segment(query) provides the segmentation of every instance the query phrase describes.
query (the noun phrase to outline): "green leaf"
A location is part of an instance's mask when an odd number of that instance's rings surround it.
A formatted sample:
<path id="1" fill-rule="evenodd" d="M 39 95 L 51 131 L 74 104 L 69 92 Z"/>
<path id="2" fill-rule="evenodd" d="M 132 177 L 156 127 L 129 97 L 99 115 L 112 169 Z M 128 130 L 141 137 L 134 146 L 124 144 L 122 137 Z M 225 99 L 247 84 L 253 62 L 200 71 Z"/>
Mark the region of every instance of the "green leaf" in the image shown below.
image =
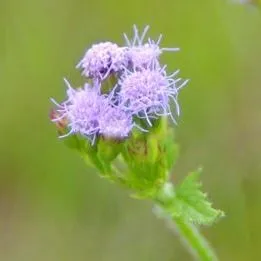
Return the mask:
<path id="1" fill-rule="evenodd" d="M 201 224 L 210 225 L 219 218 L 225 216 L 223 211 L 212 208 L 212 204 L 208 201 L 206 193 L 201 192 L 201 184 L 199 181 L 200 174 L 200 170 L 197 171 L 190 173 L 180 185 L 176 189 L 174 198 L 171 207 L 172 211 L 171 215 L 175 217 L 179 217 L 187 221 L 197 224 Z"/>

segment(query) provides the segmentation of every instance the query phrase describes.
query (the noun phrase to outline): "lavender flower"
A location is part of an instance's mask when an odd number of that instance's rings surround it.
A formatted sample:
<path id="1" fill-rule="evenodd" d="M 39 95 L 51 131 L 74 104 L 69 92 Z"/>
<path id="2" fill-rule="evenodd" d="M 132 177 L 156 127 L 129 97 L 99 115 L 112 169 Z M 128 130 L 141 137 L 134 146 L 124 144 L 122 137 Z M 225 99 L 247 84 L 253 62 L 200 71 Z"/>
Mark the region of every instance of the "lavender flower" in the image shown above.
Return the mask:
<path id="1" fill-rule="evenodd" d="M 144 69 L 140 71 L 130 72 L 126 72 L 123 76 L 120 82 L 121 89 L 119 92 L 119 99 L 121 104 L 125 106 L 126 110 L 131 112 L 141 118 L 146 118 L 147 122 L 151 125 L 150 118 L 156 118 L 160 116 L 165 116 L 170 115 L 173 121 L 175 122 L 173 115 L 170 108 L 170 99 L 174 102 L 176 109 L 176 114 L 179 115 L 179 105 L 177 101 L 178 90 L 185 85 L 187 81 L 183 82 L 184 83 L 177 88 L 176 83 L 181 79 L 174 80 L 173 77 L 179 72 L 177 71 L 171 75 L 167 76 L 165 71 L 165 67 L 161 68 L 156 67 L 152 70 L 148 69 Z"/>
<path id="2" fill-rule="evenodd" d="M 142 131 L 147 131 L 133 121 L 133 116 L 136 116 L 147 121 L 150 126 L 152 126 L 151 120 L 163 116 L 170 116 L 175 123 L 174 115 L 171 110 L 171 103 L 174 102 L 175 110 L 175 116 L 179 116 L 179 105 L 177 101 L 178 92 L 181 87 L 185 85 L 187 81 L 178 86 L 181 79 L 174 78 L 178 71 L 168 76 L 165 70 L 167 66 L 161 67 L 159 60 L 159 56 L 165 51 L 177 51 L 179 48 L 163 48 L 159 47 L 162 36 L 160 35 L 157 41 L 153 41 L 149 37 L 145 42 L 145 38 L 149 28 L 147 25 L 140 35 L 136 26 L 133 26 L 134 36 L 131 41 L 124 33 L 127 46 L 121 47 L 114 43 L 108 42 L 104 42 L 92 45 L 86 52 L 84 56 L 76 67 L 82 69 L 82 74 L 88 78 L 93 79 L 92 84 L 86 83 L 83 88 L 73 89 L 67 81 L 67 100 L 59 104 L 53 100 L 57 107 L 52 121 L 56 122 L 59 128 L 63 127 L 61 133 L 63 137 L 76 133 L 80 134 L 90 139 L 93 145 L 97 136 L 101 135 L 108 138 L 121 139 L 128 137 L 131 132 L 133 127 L 137 127 Z M 101 94 L 101 86 L 103 86 L 104 81 L 111 73 L 115 73 L 115 78 L 116 82 L 115 87 L 111 86 L 106 90 L 106 94 Z M 67 129 L 68 133 L 64 134 Z"/>
<path id="3" fill-rule="evenodd" d="M 113 106 L 111 106 L 106 108 L 101 116 L 100 121 L 100 134 L 101 134 L 106 137 L 111 138 L 115 138 L 119 139 L 126 138 L 129 134 L 133 126 L 131 114 L 128 113 L 122 110 L 121 108 Z"/>
<path id="4" fill-rule="evenodd" d="M 57 117 L 52 117 L 52 121 L 57 122 L 65 121 L 69 130 L 67 134 L 60 136 L 61 138 L 76 133 L 86 136 L 93 144 L 98 134 L 109 138 L 122 139 L 127 137 L 134 125 L 132 122 L 132 115 L 113 104 L 114 95 L 114 91 L 106 96 L 99 93 L 99 86 L 92 86 L 86 83 L 83 89 L 73 89 L 67 81 L 65 81 L 68 87 L 67 93 L 68 99 L 59 105 L 55 100 L 51 100 L 57 105 L 58 109 L 56 111 Z"/>
<path id="5" fill-rule="evenodd" d="M 94 142 L 94 140 L 99 131 L 99 120 L 101 111 L 103 110 L 105 106 L 108 106 L 106 98 L 98 93 L 98 88 L 94 88 L 87 83 L 85 84 L 83 89 L 74 89 L 70 86 L 68 82 L 66 81 L 68 88 L 67 93 L 68 99 L 64 102 L 58 105 L 53 99 L 53 101 L 58 107 L 58 111 L 61 116 L 52 121 L 58 121 L 62 119 L 67 119 L 68 123 L 69 132 L 61 137 L 65 137 L 71 134 L 76 133 L 82 134 Z"/>
<path id="6" fill-rule="evenodd" d="M 94 78 L 100 80 L 105 79 L 110 73 L 117 72 L 121 71 L 124 67 L 126 67 L 128 62 L 125 55 L 125 48 L 121 47 L 114 43 L 108 42 L 102 42 L 104 43 L 95 44 L 89 49 L 86 52 L 83 58 L 76 67 L 83 69 L 82 74 L 89 78 Z"/>
<path id="7" fill-rule="evenodd" d="M 132 40 L 129 39 L 125 33 L 124 36 L 126 43 L 128 47 L 126 53 L 127 58 L 129 59 L 129 63 L 133 69 L 137 69 L 148 68 L 152 67 L 156 65 L 159 66 L 159 62 L 158 60 L 160 55 L 165 51 L 177 51 L 180 49 L 178 48 L 160 48 L 160 44 L 162 37 L 162 35 L 160 35 L 157 41 L 151 40 L 153 39 L 148 38 L 147 42 L 144 43 L 144 40 L 147 33 L 149 29 L 149 26 L 146 26 L 143 31 L 141 35 L 140 35 L 138 30 L 135 24 L 133 28 L 134 32 L 134 36 Z"/>

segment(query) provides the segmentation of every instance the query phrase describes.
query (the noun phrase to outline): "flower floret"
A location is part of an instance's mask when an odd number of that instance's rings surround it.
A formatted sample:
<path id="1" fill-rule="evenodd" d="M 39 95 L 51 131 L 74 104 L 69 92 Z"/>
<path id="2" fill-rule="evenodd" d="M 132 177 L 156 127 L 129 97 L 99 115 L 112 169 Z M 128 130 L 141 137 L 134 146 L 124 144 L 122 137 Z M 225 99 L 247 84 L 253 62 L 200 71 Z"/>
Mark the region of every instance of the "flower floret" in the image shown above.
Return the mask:
<path id="1" fill-rule="evenodd" d="M 146 26 L 141 34 L 140 34 L 138 29 L 135 24 L 133 27 L 134 35 L 133 39 L 131 41 L 125 33 L 124 35 L 125 41 L 128 47 L 126 53 L 129 60 L 129 62 L 134 69 L 138 69 L 154 67 L 156 65 L 160 66 L 159 65 L 159 60 L 158 60 L 161 54 L 165 51 L 177 51 L 180 49 L 178 48 L 162 48 L 161 49 L 160 44 L 162 37 L 162 35 L 159 36 L 157 41 L 155 41 L 150 38 L 148 38 L 146 42 L 145 39 L 147 33 L 149 29 L 149 26 Z"/>
<path id="2" fill-rule="evenodd" d="M 82 74 L 89 78 L 96 78 L 102 80 L 106 78 L 109 74 L 114 72 L 118 72 L 123 69 L 127 65 L 127 61 L 125 55 L 125 48 L 121 47 L 114 43 L 108 42 L 101 42 L 103 43 L 94 44 L 91 48 L 87 50 L 84 56 L 81 60 L 76 67 L 82 69 Z"/>
<path id="3" fill-rule="evenodd" d="M 119 99 L 121 104 L 125 107 L 127 111 L 130 111 L 134 114 L 142 118 L 145 117 L 150 125 L 150 118 L 153 118 L 165 115 L 166 116 L 170 115 L 174 122 L 175 120 L 171 111 L 170 104 L 170 100 L 174 101 L 177 117 L 179 114 L 179 105 L 177 101 L 177 97 L 179 88 L 178 88 L 175 80 L 167 75 L 165 71 L 165 66 L 164 68 L 151 70 L 147 69 L 141 70 L 143 71 L 128 72 L 123 76 L 120 82 L 121 89 L 119 93 Z M 170 76 L 177 75 L 175 73 Z"/>
<path id="4" fill-rule="evenodd" d="M 118 138 L 116 139 L 126 138 L 129 134 L 130 133 L 133 126 L 132 120 L 132 116 L 131 114 L 126 112 L 118 107 L 112 106 L 106 108 L 101 116 L 100 123 L 100 134 L 106 137 L 111 138 Z"/>

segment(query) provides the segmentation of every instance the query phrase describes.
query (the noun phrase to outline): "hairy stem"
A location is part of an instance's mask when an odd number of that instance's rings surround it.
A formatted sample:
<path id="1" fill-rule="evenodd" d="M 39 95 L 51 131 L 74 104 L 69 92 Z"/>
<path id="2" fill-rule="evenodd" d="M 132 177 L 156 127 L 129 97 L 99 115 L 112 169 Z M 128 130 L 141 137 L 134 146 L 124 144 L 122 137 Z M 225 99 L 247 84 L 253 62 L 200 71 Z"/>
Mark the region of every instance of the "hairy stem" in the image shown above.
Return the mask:
<path id="1" fill-rule="evenodd" d="M 180 218 L 175 218 L 175 217 L 170 220 L 168 220 L 168 226 L 180 236 L 182 241 L 187 249 L 188 249 L 195 258 L 196 260 L 209 261 L 217 261 L 218 259 L 212 248 L 210 246 L 205 237 L 203 236 L 195 225 L 185 221 Z"/>
<path id="2" fill-rule="evenodd" d="M 185 220 L 181 217 L 177 217 L 169 214 L 168 207 L 171 203 L 172 200 L 175 196 L 173 184 L 167 182 L 159 192 L 155 200 L 156 200 L 157 204 L 155 210 L 155 214 L 161 218 L 164 218 L 167 222 L 168 227 L 179 236 L 184 245 L 190 253 L 194 256 L 195 260 L 206 261 L 219 261 L 214 251 L 204 236 L 200 232 L 198 228 L 193 224 Z"/>

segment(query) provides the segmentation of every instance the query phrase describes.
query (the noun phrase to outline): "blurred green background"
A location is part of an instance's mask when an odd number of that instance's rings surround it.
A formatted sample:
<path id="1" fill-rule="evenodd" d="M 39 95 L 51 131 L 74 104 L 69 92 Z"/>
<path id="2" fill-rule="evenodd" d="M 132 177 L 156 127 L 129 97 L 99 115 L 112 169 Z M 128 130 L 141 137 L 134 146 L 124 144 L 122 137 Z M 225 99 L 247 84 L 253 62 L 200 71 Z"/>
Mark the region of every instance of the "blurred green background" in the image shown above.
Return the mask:
<path id="1" fill-rule="evenodd" d="M 188 261 L 192 259 L 175 236 L 168 230 L 163 222 L 152 215 L 150 203 L 131 199 L 128 192 L 99 178 L 95 172 L 87 168 L 76 153 L 67 149 L 57 137 L 54 126 L 49 122 L 48 114 L 52 105 L 48 97 L 54 97 L 60 102 L 65 96 L 65 88 L 62 78 L 66 77 L 77 86 L 81 82 L 80 73 L 74 68 L 87 47 L 94 42 L 108 40 L 123 43 L 122 32 L 131 33 L 133 22 L 142 27 L 147 24 L 151 25 L 150 36 L 156 38 L 161 32 L 165 36 L 162 45 L 169 47 L 181 47 L 181 52 L 163 55 L 163 61 L 169 64 L 170 71 L 180 68 L 182 77 L 191 79 L 189 85 L 182 90 L 180 97 L 182 115 L 176 128 L 178 142 L 181 148 L 181 154 L 173 175 L 174 181 L 179 181 L 187 172 L 196 168 L 200 165 L 204 166 L 203 184 L 215 206 L 224 210 L 228 216 L 212 227 L 202 228 L 203 232 L 217 250 L 220 260 L 231 261 L 261 260 L 261 21 L 261 12 L 254 6 L 237 4 L 232 1 L 210 0 L 193 1 L 175 0 L 90 1 L 76 0 L 0 0 L 0 20 L 3 33 L 0 37 L 0 98 L 1 102 L 0 139 L 0 261 L 79 261 L 83 260 L 100 261 L 159 261 Z"/>

